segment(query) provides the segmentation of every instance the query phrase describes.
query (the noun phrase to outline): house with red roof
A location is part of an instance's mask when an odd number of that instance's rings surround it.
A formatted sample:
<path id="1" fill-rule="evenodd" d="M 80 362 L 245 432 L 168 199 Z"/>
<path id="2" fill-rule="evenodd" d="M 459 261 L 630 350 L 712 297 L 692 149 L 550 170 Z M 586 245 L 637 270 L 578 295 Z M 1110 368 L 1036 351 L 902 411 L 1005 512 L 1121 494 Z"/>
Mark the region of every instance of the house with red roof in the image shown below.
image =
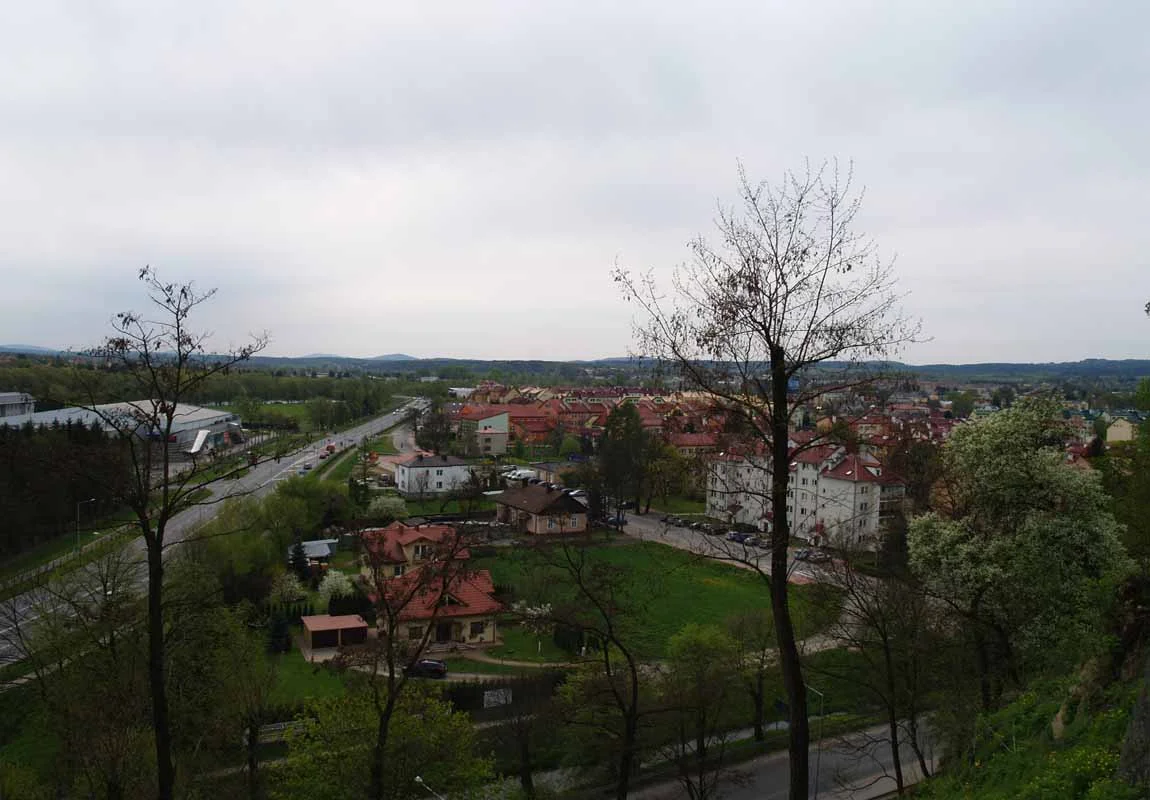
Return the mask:
<path id="1" fill-rule="evenodd" d="M 470 569 L 467 565 L 470 555 L 457 530 L 449 525 L 408 525 L 396 522 L 383 528 L 367 529 L 361 535 L 369 594 L 374 602 L 380 602 L 380 596 L 395 609 L 400 623 L 398 635 L 401 640 L 422 641 L 426 635 L 430 644 L 490 644 L 497 641 L 497 616 L 504 608 L 495 597 L 490 571 Z"/>
<path id="2" fill-rule="evenodd" d="M 383 578 L 399 577 L 411 570 L 427 564 L 445 560 L 464 561 L 470 558 L 470 554 L 463 544 L 456 529 L 452 526 L 431 524 L 411 526 L 397 521 L 385 527 L 364 529 L 360 534 L 365 572 L 378 571 Z"/>
<path id="3" fill-rule="evenodd" d="M 445 646 L 462 644 L 475 645 L 489 645 L 498 642 L 497 615 L 503 611 L 503 605 L 495 598 L 493 581 L 489 571 L 463 569 L 448 582 L 445 590 L 441 581 L 433 579 L 427 581 L 412 594 L 404 595 L 410 598 L 398 614 L 400 640 L 422 641 L 425 635 L 429 644 Z M 395 589 L 402 591 L 421 578 L 418 570 L 393 580 L 403 583 Z"/>

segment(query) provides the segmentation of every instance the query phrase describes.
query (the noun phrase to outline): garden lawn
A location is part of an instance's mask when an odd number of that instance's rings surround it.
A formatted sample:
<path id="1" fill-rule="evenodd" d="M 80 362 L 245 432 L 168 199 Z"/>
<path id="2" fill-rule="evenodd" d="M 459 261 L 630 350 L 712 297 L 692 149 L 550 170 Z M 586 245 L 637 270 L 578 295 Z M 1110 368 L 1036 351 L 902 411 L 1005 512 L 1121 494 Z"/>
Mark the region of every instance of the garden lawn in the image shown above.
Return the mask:
<path id="1" fill-rule="evenodd" d="M 273 705 L 296 705 L 309 698 L 320 699 L 342 696 L 346 690 L 343 680 L 337 675 L 322 665 L 308 663 L 298 649 L 294 649 L 290 652 L 276 657 L 276 679 L 271 698 Z"/>
<path id="2" fill-rule="evenodd" d="M 769 610 L 770 603 L 767 585 L 756 573 L 727 564 L 707 560 L 660 543 L 626 541 L 618 544 L 592 546 L 593 556 L 624 569 L 629 578 L 629 591 L 636 593 L 628 605 L 641 606 L 641 617 L 632 636 L 636 650 L 645 658 L 662 658 L 669 638 L 689 623 L 723 625 L 733 614 L 755 608 Z M 790 603 L 799 638 L 805 638 L 824 628 L 839 614 L 839 596 L 827 586 L 791 586 Z M 548 568 L 536 564 L 529 549 L 473 559 L 472 566 L 490 570 L 495 584 L 510 586 L 517 595 L 540 583 L 539 571 L 547 572 Z M 563 580 L 564 574 L 556 570 L 554 580 Z M 515 599 L 533 599 L 521 596 Z"/>
<path id="3" fill-rule="evenodd" d="M 652 500 L 651 508 L 668 514 L 704 514 L 706 510 L 705 500 L 688 498 L 680 495 L 672 495 L 665 499 L 657 497 Z"/>
<path id="4" fill-rule="evenodd" d="M 431 498 L 426 500 L 406 499 L 405 504 L 409 516 L 424 516 L 442 514 L 461 514 L 464 510 L 456 499 L 447 500 L 446 505 L 443 500 Z M 490 512 L 495 510 L 495 503 L 490 498 L 483 498 L 471 504 L 471 510 L 476 513 L 483 512 Z"/>
<path id="5" fill-rule="evenodd" d="M 548 663 L 568 661 L 571 657 L 555 645 L 551 636 L 546 635 L 539 638 L 519 625 L 500 623 L 497 633 L 504 644 L 486 649 L 487 654 L 493 657 L 516 661 L 539 663 Z"/>

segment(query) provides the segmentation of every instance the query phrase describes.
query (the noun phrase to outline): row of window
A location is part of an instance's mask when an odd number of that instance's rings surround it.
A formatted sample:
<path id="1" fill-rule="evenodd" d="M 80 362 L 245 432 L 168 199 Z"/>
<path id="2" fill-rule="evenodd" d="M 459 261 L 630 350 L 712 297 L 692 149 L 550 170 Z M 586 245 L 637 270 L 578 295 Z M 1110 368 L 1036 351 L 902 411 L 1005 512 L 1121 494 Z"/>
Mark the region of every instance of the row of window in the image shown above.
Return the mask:
<path id="1" fill-rule="evenodd" d="M 484 635 L 486 631 L 487 623 L 482 621 L 470 623 L 469 636 L 473 638 Z M 418 625 L 408 626 L 408 639 L 417 640 L 422 638 L 424 631 L 424 627 Z"/>

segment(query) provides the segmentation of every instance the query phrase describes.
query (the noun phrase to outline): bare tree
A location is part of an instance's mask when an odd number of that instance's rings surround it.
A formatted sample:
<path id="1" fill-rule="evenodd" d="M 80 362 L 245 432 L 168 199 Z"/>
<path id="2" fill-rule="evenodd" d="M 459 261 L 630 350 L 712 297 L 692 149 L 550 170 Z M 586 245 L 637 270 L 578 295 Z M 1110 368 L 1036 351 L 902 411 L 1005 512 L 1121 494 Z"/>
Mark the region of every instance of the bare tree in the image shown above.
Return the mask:
<path id="1" fill-rule="evenodd" d="M 857 684 L 882 710 L 888 730 L 880 743 L 890 748 L 896 791 L 902 795 L 906 784 L 900 746 L 907 743 L 915 755 L 922 775 L 929 778 L 931 771 L 924 749 L 921 719 L 930 685 L 930 668 L 932 656 L 943 642 L 934 629 L 938 615 L 932 611 L 929 600 L 920 588 L 902 578 L 873 578 L 858 572 L 847 560 L 832 562 L 826 569 L 827 579 L 844 592 L 843 612 L 828 633 L 839 645 L 858 655 L 865 667 L 824 667 L 817 671 L 838 681 Z M 874 742 L 864 742 L 862 746 L 868 749 Z"/>
<path id="2" fill-rule="evenodd" d="M 375 607 L 377 636 L 363 645 L 344 649 L 337 658 L 337 665 L 367 671 L 369 695 L 377 719 L 371 758 L 370 795 L 374 800 L 382 800 L 386 795 L 386 763 L 391 723 L 408 680 L 408 671 L 425 652 L 461 581 L 468 580 L 469 574 L 466 559 L 466 537 L 452 528 L 449 533 L 423 553 L 417 565 L 397 576 L 383 538 L 369 538 L 362 544 L 365 579 Z M 414 609 L 429 609 L 431 615 L 412 617 Z"/>
<path id="3" fill-rule="evenodd" d="M 851 172 L 841 175 L 836 165 L 784 175 L 780 184 L 752 183 L 740 166 L 740 208 L 720 208 L 717 225 L 721 243 L 715 247 L 701 237 L 692 243 L 693 261 L 677 271 L 670 297 L 651 274 L 637 278 L 623 268 L 614 273 L 626 297 L 638 304 L 643 318 L 637 328 L 639 353 L 675 365 L 687 385 L 708 393 L 742 424 L 750 451 L 763 457 L 751 462 L 768 475 L 769 489 L 761 490 L 764 517 L 769 520 L 772 574 L 786 574 L 791 527 L 787 511 L 790 465 L 796 450 L 787 444 L 794 414 L 829 392 L 852 389 L 876 380 L 866 361 L 887 357 L 899 344 L 915 339 L 919 328 L 900 314 L 890 263 L 879 259 L 874 243 L 853 230 L 862 195 L 851 190 Z M 771 580 L 770 593 L 783 677 L 790 708 L 790 798 L 807 797 L 809 732 L 805 690 L 785 580 Z"/>
<path id="4" fill-rule="evenodd" d="M 164 606 L 164 550 L 176 542 L 169 538 L 169 526 L 175 516 L 197 502 L 203 489 L 248 467 L 238 464 L 231 472 L 212 472 L 194 456 L 186 470 L 173 469 L 182 452 L 176 435 L 187 400 L 213 378 L 262 350 L 269 341 L 264 333 L 242 346 L 217 355 L 206 350 L 208 335 L 191 329 L 191 318 L 196 309 L 214 295 L 214 290 L 200 291 L 192 284 L 164 283 L 149 266 L 139 272 L 156 315 L 132 312 L 117 313 L 112 322 L 113 334 L 89 354 L 129 376 L 140 399 L 110 406 L 95 404 L 95 388 L 88 373 L 80 372 L 88 392 L 88 410 L 97 415 L 105 428 L 117 435 L 131 465 L 130 478 L 121 498 L 132 511 L 146 548 L 148 677 L 156 762 L 157 796 L 161 800 L 173 798 L 176 775 L 170 714 L 166 685 Z"/>

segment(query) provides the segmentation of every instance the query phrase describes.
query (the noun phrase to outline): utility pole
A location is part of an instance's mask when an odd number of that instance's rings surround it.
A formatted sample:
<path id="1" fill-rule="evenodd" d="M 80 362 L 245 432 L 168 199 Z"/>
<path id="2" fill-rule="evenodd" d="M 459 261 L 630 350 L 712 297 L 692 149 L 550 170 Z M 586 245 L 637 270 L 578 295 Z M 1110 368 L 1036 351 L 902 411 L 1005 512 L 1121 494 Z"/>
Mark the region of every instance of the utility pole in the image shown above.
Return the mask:
<path id="1" fill-rule="evenodd" d="M 97 498 L 88 498 L 90 499 L 78 501 L 76 505 L 76 516 L 75 539 L 76 541 L 75 548 L 78 552 L 80 548 L 80 510 L 81 506 L 87 503 L 94 503 Z"/>

